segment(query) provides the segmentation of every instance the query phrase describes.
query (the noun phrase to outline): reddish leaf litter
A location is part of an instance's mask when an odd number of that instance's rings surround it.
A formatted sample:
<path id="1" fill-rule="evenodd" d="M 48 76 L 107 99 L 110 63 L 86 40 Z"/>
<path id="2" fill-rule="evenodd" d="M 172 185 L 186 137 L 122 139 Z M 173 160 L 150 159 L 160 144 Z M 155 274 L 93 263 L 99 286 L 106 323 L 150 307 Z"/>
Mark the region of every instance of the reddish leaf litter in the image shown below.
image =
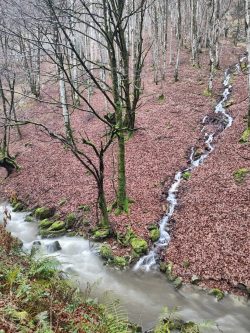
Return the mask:
<path id="1" fill-rule="evenodd" d="M 194 274 L 201 275 L 207 285 L 220 286 L 226 289 L 239 282 L 249 284 L 247 266 L 249 251 L 247 244 L 247 222 L 249 222 L 249 178 L 241 185 L 236 185 L 233 178 L 233 172 L 242 167 L 249 167 L 249 146 L 242 146 L 237 142 L 244 127 L 243 117 L 247 111 L 246 102 L 240 102 L 246 95 L 246 78 L 239 75 L 234 77 L 233 92 L 234 105 L 228 109 L 235 119 L 233 126 L 217 137 L 216 148 L 204 164 L 193 172 L 191 179 L 182 184 L 178 210 L 174 216 L 175 221 L 174 230 L 169 248 L 166 252 L 166 261 L 173 261 L 176 273 L 188 280 Z M 176 172 L 187 166 L 190 148 L 200 143 L 201 120 L 212 111 L 216 103 L 216 98 L 205 97 L 203 93 L 207 86 L 208 70 L 208 57 L 202 53 L 202 69 L 193 68 L 190 64 L 190 54 L 182 51 L 180 67 L 180 82 L 173 83 L 174 66 L 168 66 L 167 80 L 162 86 L 153 84 L 153 74 L 150 65 L 146 66 L 144 73 L 144 93 L 137 117 L 137 130 L 126 146 L 127 181 L 128 195 L 135 202 L 131 205 L 129 215 L 111 216 L 112 226 L 116 232 L 124 232 L 130 225 L 135 233 L 149 241 L 148 225 L 158 223 L 166 209 L 165 196 Z M 0 187 L 1 192 L 6 198 L 13 192 L 31 208 L 35 206 L 55 206 L 63 217 L 66 213 L 76 211 L 81 204 L 91 205 L 90 222 L 96 223 L 96 189 L 94 180 L 76 159 L 60 144 L 52 140 L 33 126 L 29 125 L 22 128 L 23 137 L 19 141 L 13 130 L 12 154 L 18 153 L 17 161 L 22 169 L 5 180 L 3 172 Z M 34 102 L 29 102 L 23 106 L 23 117 L 30 117 L 45 124 L 54 129 L 63 131 L 61 112 L 56 106 Z M 73 119 L 74 133 L 78 135 L 85 132 L 92 138 L 103 136 L 105 132 L 104 126 L 88 113 L 74 112 Z M 242 48 L 234 48 L 232 52 L 229 44 L 225 43 L 223 47 L 221 66 L 222 70 L 217 72 L 215 83 L 215 93 L 220 95 L 222 87 L 223 69 L 237 62 L 242 52 Z M 116 165 L 116 143 L 106 156 L 106 173 L 105 186 L 109 205 L 115 198 L 114 184 Z M 58 93 L 57 84 L 42 88 L 46 93 L 56 97 Z M 103 97 L 96 92 L 93 97 L 97 108 L 103 108 Z M 114 247 L 117 254 L 124 254 L 128 251 L 116 245 Z M 183 260 L 188 260 L 191 265 L 187 268 L 183 267 Z M 59 207 L 59 202 L 66 198 L 65 204 Z M 164 99 L 159 98 L 163 93 Z"/>

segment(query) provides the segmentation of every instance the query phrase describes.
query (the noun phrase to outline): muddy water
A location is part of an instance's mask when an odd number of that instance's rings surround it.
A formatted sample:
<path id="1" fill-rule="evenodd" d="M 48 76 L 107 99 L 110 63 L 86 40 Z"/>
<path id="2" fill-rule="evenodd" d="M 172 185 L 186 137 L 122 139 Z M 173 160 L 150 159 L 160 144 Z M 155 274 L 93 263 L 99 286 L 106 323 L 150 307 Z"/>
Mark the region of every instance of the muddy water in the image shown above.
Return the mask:
<path id="1" fill-rule="evenodd" d="M 102 295 L 106 290 L 112 290 L 121 301 L 127 311 L 130 320 L 143 326 L 144 331 L 153 327 L 163 307 L 167 306 L 171 307 L 178 306 L 180 310 L 179 313 L 184 320 L 193 320 L 200 322 L 206 320 L 210 320 L 219 325 L 220 329 L 225 333 L 249 333 L 250 327 L 248 318 L 249 314 L 249 304 L 242 300 L 234 300 L 228 296 L 219 303 L 214 298 L 190 286 L 185 286 L 181 290 L 177 291 L 166 281 L 163 275 L 156 271 L 150 272 L 119 271 L 104 266 L 93 247 L 91 248 L 88 241 L 78 237 L 63 237 L 51 240 L 47 239 L 41 240 L 37 234 L 37 224 L 25 222 L 25 213 L 17 213 L 11 212 L 11 219 L 7 225 L 7 229 L 15 236 L 22 240 L 24 249 L 29 252 L 34 241 L 41 241 L 41 255 L 50 252 L 54 242 L 58 240 L 62 249 L 51 254 L 61 262 L 63 270 L 69 273 L 71 277 L 77 281 L 82 289 L 85 289 L 87 281 L 91 283 L 98 282 L 92 291 L 98 296 Z M 0 221 L 2 221 L 3 212 L 5 205 L 0 203 Z M 205 332 L 219 332 L 216 328 L 204 331 Z M 11 210 L 10 206 L 6 207 Z"/>

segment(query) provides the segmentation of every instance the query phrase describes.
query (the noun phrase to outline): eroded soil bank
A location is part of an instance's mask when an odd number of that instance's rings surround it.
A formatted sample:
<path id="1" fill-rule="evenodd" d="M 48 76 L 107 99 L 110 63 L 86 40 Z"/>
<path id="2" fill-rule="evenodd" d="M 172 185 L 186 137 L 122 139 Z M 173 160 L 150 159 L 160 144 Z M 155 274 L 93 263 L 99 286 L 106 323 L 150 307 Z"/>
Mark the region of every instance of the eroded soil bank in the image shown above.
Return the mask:
<path id="1" fill-rule="evenodd" d="M 201 276 L 206 285 L 230 290 L 239 283 L 249 285 L 249 278 L 247 268 L 249 253 L 247 234 L 250 213 L 249 202 L 250 176 L 246 177 L 244 183 L 236 184 L 233 174 L 237 169 L 250 167 L 249 144 L 242 145 L 238 142 L 244 127 L 243 118 L 247 111 L 246 100 L 246 77 L 240 74 L 233 77 L 233 104 L 228 111 L 234 116 L 234 125 L 220 136 L 215 150 L 201 168 L 196 169 L 191 178 L 182 187 L 179 202 L 179 207 L 174 217 L 175 222 L 170 245 L 165 255 L 166 261 L 173 261 L 176 273 L 188 280 L 194 274 Z M 179 82 L 173 83 L 173 67 L 169 67 L 168 78 L 162 89 L 154 85 L 149 67 L 144 73 L 145 89 L 141 107 L 138 111 L 137 124 L 139 129 L 127 145 L 127 164 L 128 194 L 133 200 L 129 215 L 119 216 L 112 216 L 113 229 L 123 233 L 130 225 L 135 233 L 149 241 L 148 225 L 159 222 L 165 208 L 165 194 L 174 177 L 175 172 L 185 166 L 189 155 L 190 147 L 199 144 L 201 121 L 206 115 L 212 112 L 217 99 L 221 92 L 224 69 L 237 62 L 242 52 L 241 48 L 231 49 L 231 45 L 224 43 L 221 65 L 222 69 L 216 73 L 215 94 L 212 98 L 204 95 L 208 74 L 207 58 L 203 57 L 202 69 L 192 68 L 189 61 L 190 55 L 183 52 L 180 70 L 181 76 Z M 95 223 L 95 206 L 96 194 L 95 183 L 91 177 L 74 158 L 72 154 L 30 125 L 22 129 L 23 137 L 20 141 L 14 135 L 11 150 L 13 154 L 18 153 L 17 163 L 21 166 L 21 170 L 5 180 L 3 172 L 0 188 L 1 193 L 7 198 L 13 192 L 31 208 L 35 206 L 55 206 L 62 216 L 69 212 L 75 212 L 82 203 L 91 206 L 90 222 Z M 28 117 L 32 114 L 36 121 L 45 122 L 55 129 L 62 123 L 61 111 L 51 106 L 35 102 L 31 102 L 23 105 L 23 116 Z M 111 149 L 106 159 L 106 190 L 109 203 L 115 198 L 112 178 L 116 177 L 113 166 L 116 164 Z M 87 132 L 98 133 L 104 130 L 96 120 L 84 114 L 74 115 L 74 120 L 80 133 L 83 126 Z M 131 249 L 122 248 L 115 244 L 114 251 L 118 254 L 127 254 Z M 57 93 L 56 87 L 42 87 L 51 94 Z M 96 94 L 96 104 L 100 106 L 103 100 Z M 182 265 L 184 261 L 189 263 L 188 267 Z M 64 205 L 59 205 L 64 199 Z M 159 98 L 163 94 L 165 99 Z"/>

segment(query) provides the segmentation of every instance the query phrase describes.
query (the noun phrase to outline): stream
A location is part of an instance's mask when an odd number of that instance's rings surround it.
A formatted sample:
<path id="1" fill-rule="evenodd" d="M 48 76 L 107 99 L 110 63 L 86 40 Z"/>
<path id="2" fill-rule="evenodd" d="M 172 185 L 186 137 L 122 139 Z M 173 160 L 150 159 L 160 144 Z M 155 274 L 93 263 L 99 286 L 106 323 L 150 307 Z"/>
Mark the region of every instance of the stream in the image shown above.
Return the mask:
<path id="1" fill-rule="evenodd" d="M 127 313 L 129 320 L 143 327 L 143 331 L 151 329 L 155 324 L 164 306 L 179 308 L 178 314 L 185 320 L 192 320 L 197 322 L 210 321 L 214 324 L 212 328 L 201 330 L 202 332 L 249 333 L 250 329 L 249 316 L 249 304 L 245 299 L 234 296 L 226 296 L 220 303 L 212 296 L 208 295 L 197 287 L 190 285 L 183 286 L 180 290 L 176 290 L 157 269 L 158 252 L 167 246 L 170 240 L 170 236 L 166 229 L 177 204 L 177 193 L 185 172 L 191 172 L 195 168 L 201 165 L 214 149 L 212 145 L 216 133 L 206 133 L 206 116 L 203 122 L 202 135 L 204 132 L 204 143 L 206 148 L 199 158 L 195 157 L 195 148 L 191 148 L 190 163 L 185 170 L 177 172 L 168 193 L 167 200 L 169 204 L 168 212 L 160 222 L 160 237 L 149 254 L 140 259 L 133 269 L 121 271 L 104 265 L 102 261 L 97 254 L 95 248 L 91 247 L 89 242 L 81 237 L 63 237 L 52 239 L 41 239 L 38 235 L 37 223 L 25 222 L 25 218 L 28 213 L 13 212 L 9 204 L 0 201 L 0 223 L 1 223 L 5 207 L 11 212 L 11 217 L 6 226 L 7 230 L 22 241 L 24 250 L 30 252 L 34 242 L 39 242 L 41 249 L 39 253 L 56 257 L 61 264 L 63 270 L 69 274 L 79 285 L 83 291 L 86 287 L 88 282 L 95 285 L 93 289 L 93 296 L 100 297 L 106 291 L 111 290 L 114 295 L 119 298 Z M 228 99 L 231 88 L 229 84 L 230 74 L 226 71 L 225 75 L 223 96 L 215 109 L 215 113 L 222 113 L 226 121 L 224 128 L 231 127 L 233 120 L 227 113 L 223 105 Z M 60 242 L 60 247 L 55 249 L 56 241 Z"/>

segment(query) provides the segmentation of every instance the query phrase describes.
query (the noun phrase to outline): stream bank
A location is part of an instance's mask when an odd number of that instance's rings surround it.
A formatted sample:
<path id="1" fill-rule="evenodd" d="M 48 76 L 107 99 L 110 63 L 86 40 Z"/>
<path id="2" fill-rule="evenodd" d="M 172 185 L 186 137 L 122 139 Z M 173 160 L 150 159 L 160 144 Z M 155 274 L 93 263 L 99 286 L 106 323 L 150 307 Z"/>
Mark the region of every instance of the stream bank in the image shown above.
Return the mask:
<path id="1" fill-rule="evenodd" d="M 90 248 L 88 241 L 78 237 L 64 237 L 52 239 L 41 239 L 37 234 L 37 223 L 24 221 L 26 214 L 24 213 L 11 212 L 11 219 L 7 224 L 7 228 L 11 233 L 22 241 L 24 250 L 29 252 L 34 242 L 40 242 L 41 246 L 41 254 L 46 255 L 49 251 L 50 256 L 54 256 L 61 263 L 63 270 L 69 274 L 79 285 L 85 291 L 87 282 L 91 284 L 95 284 L 93 291 L 94 295 L 99 296 L 103 294 L 106 290 L 111 290 L 119 298 L 127 313 L 130 321 L 134 322 L 143 327 L 144 331 L 150 329 L 154 326 L 156 321 L 164 306 L 172 307 L 176 306 L 180 309 L 178 313 L 185 320 L 192 320 L 200 323 L 205 320 L 209 320 L 217 324 L 225 333 L 235 331 L 242 333 L 248 333 L 248 320 L 249 304 L 236 297 L 234 298 L 227 296 L 220 302 L 217 302 L 215 298 L 192 286 L 185 286 L 179 290 L 175 290 L 172 285 L 166 281 L 162 274 L 155 272 L 150 272 L 146 274 L 129 270 L 121 271 L 103 266 L 103 263 L 97 254 L 94 248 Z M 51 253 L 54 241 L 59 241 L 61 249 Z M 3 212 L 5 205 L 2 204 L 0 211 L 0 220 L 2 220 Z M 211 332 L 218 332 L 217 327 L 208 331 Z M 7 209 L 11 211 L 11 207 L 7 205 Z"/>

